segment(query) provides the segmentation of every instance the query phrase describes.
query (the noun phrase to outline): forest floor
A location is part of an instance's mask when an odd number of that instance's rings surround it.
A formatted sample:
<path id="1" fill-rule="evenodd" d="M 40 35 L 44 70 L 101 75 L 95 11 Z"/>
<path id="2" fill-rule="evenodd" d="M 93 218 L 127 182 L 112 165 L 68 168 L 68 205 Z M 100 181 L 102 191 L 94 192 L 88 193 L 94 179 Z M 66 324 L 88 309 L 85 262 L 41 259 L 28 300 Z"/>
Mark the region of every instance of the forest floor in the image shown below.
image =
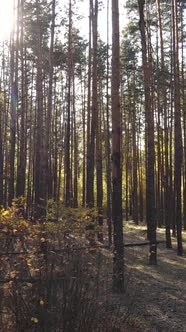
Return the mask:
<path id="1" fill-rule="evenodd" d="M 186 254 L 182 257 L 177 257 L 176 246 L 176 240 L 172 239 L 173 249 L 166 249 L 165 244 L 158 244 L 158 266 L 148 266 L 148 246 L 142 247 L 125 248 L 125 261 L 128 281 L 126 293 L 130 300 L 130 313 L 128 321 L 131 322 L 131 329 L 129 326 L 128 331 L 148 331 L 150 332 L 157 331 L 161 332 L 166 331 L 178 331 L 182 332 L 186 331 Z M 144 241 L 145 237 L 145 226 L 137 226 L 130 222 L 124 226 L 125 239 L 125 243 L 140 241 Z M 157 229 L 157 240 L 164 240 L 165 229 Z M 183 245 L 186 244 L 186 233 L 183 231 Z"/>
<path id="2" fill-rule="evenodd" d="M 72 213 L 70 209 L 66 219 L 61 218 L 58 223 L 54 222 L 49 222 L 44 226 L 30 224 L 22 220 L 11 232 L 18 237 L 11 248 L 7 248 L 1 258 L 0 273 L 0 331 L 5 332 L 37 332 L 41 331 L 90 332 L 186 332 L 186 232 L 183 232 L 183 245 L 185 252 L 183 257 L 178 257 L 176 249 L 176 239 L 172 239 L 173 249 L 166 249 L 165 243 L 159 244 L 157 253 L 158 259 L 157 267 L 148 265 L 148 256 L 149 246 L 131 247 L 125 247 L 125 293 L 118 295 L 112 293 L 112 250 L 107 247 L 107 225 L 103 226 L 105 240 L 103 244 L 97 242 L 95 247 L 90 246 L 90 238 L 87 233 L 84 217 L 77 221 L 78 214 L 83 215 L 81 210 L 72 218 Z M 124 240 L 125 244 L 129 243 L 142 242 L 146 241 L 146 226 L 142 224 L 136 226 L 132 221 L 124 222 Z M 3 225 L 1 237 L 1 251 L 7 246 L 9 235 L 6 225 Z M 157 229 L 157 240 L 165 240 L 165 229 Z M 6 252 L 10 251 L 21 252 L 10 256 L 6 256 Z"/>

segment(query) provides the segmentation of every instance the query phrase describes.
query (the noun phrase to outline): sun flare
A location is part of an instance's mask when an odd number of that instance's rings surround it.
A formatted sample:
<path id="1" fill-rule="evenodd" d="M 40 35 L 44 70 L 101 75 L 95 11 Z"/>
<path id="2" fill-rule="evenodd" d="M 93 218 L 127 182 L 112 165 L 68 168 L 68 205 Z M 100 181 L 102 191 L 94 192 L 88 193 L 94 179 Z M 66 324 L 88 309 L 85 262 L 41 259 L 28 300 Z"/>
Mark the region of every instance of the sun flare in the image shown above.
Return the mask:
<path id="1" fill-rule="evenodd" d="M 2 41 L 9 38 L 11 32 L 13 27 L 13 0 L 0 0 L 0 41 Z"/>

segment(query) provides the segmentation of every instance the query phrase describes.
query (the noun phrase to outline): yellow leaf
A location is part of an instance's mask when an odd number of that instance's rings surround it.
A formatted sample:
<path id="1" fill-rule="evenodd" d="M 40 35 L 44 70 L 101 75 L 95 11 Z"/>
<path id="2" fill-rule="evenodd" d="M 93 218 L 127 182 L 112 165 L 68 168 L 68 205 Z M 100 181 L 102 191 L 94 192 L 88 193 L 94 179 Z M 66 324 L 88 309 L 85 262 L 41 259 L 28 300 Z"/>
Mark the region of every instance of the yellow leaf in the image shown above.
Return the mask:
<path id="1" fill-rule="evenodd" d="M 32 322 L 37 323 L 38 323 L 38 319 L 36 317 L 32 317 L 31 320 Z"/>
<path id="2" fill-rule="evenodd" d="M 10 215 L 10 214 L 8 210 L 4 210 L 6 211 L 3 211 L 2 216 L 4 216 L 5 217 Z"/>
<path id="3" fill-rule="evenodd" d="M 47 240 L 43 237 L 39 240 L 41 240 L 41 242 L 45 242 Z"/>
<path id="4" fill-rule="evenodd" d="M 28 221 L 27 223 L 24 219 L 20 224 L 20 227 L 28 228 L 29 226 Z"/>

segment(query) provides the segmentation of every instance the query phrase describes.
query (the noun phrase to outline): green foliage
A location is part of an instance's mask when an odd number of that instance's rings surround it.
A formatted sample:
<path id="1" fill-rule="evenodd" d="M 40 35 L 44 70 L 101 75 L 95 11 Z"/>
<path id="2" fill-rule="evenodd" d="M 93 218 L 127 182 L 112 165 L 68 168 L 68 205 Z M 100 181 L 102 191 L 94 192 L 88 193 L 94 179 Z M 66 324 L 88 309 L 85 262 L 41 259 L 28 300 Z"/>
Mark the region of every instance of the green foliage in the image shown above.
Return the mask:
<path id="1" fill-rule="evenodd" d="M 94 230 L 99 232 L 100 227 L 97 221 L 98 217 L 102 217 L 99 212 L 97 208 L 91 208 L 93 209 L 86 208 L 80 207 L 82 208 L 67 208 L 62 205 L 59 205 L 51 199 L 48 202 L 48 206 L 47 221 L 45 225 L 45 230 L 51 232 L 62 232 L 63 234 L 67 234 L 82 235 L 86 233 L 86 230 L 89 225 L 92 224 L 94 225 Z"/>
<path id="2" fill-rule="evenodd" d="M 28 48 L 32 48 L 33 54 L 37 54 L 38 50 L 37 49 L 37 43 L 35 42 L 38 38 L 38 32 L 40 32 L 42 40 L 41 39 L 42 47 L 47 47 L 47 46 L 49 34 L 49 29 L 51 18 L 49 7 L 46 0 L 41 1 L 43 2 L 34 2 L 30 1 L 25 3 L 24 13 L 25 31 L 25 38 L 27 45 Z"/>
<path id="3" fill-rule="evenodd" d="M 108 44 L 107 46 L 100 38 L 98 41 L 98 55 L 97 53 L 98 74 L 99 79 L 107 78 L 106 77 L 107 74 L 106 69 L 108 68 L 106 68 L 108 48 Z"/>
<path id="4" fill-rule="evenodd" d="M 85 70 L 87 64 L 86 53 L 87 47 L 88 45 L 87 40 L 82 37 L 81 36 L 79 30 L 73 27 L 72 32 L 72 42 L 71 40 L 72 46 L 71 45 L 72 51 L 72 60 L 71 58 L 74 67 L 75 75 L 81 77 L 82 70 Z M 66 69 L 68 64 L 68 33 L 66 33 L 65 35 L 67 42 L 62 45 L 60 41 L 58 39 L 57 41 L 54 48 L 54 66 L 59 67 L 63 69 Z"/>
<path id="5" fill-rule="evenodd" d="M 6 210 L 7 209 L 1 208 L 0 211 L 0 227 L 1 233 L 16 233 L 19 231 L 21 231 L 22 232 L 27 230 L 28 228 L 28 223 L 21 215 L 20 217 L 20 212 L 19 208 L 16 204 L 15 201 L 12 205 L 12 207 Z"/>

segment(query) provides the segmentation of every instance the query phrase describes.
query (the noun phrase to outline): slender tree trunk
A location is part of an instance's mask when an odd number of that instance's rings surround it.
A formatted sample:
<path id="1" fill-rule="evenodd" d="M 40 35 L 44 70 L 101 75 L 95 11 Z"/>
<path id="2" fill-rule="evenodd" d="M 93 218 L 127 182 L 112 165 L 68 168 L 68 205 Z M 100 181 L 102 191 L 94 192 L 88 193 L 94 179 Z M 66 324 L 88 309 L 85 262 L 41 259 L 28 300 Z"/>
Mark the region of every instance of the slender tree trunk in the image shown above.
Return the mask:
<path id="1" fill-rule="evenodd" d="M 175 222 L 177 229 L 177 251 L 178 255 L 182 256 L 183 252 L 182 241 L 182 223 L 181 202 L 181 178 L 182 156 L 182 139 L 181 122 L 180 99 L 180 92 L 179 87 L 180 89 L 179 78 L 179 61 L 178 48 L 179 50 L 178 41 L 178 27 L 177 4 L 177 0 L 172 0 L 172 16 L 173 38 L 173 55 L 174 77 L 174 110 L 175 114 L 174 133 L 174 174 L 175 196 Z"/>
<path id="2" fill-rule="evenodd" d="M 8 205 L 11 206 L 13 198 L 14 198 L 14 191 L 15 171 L 15 155 L 16 135 L 16 119 L 17 99 L 17 75 L 16 71 L 17 71 L 16 65 L 14 40 L 14 38 L 12 35 L 11 43 L 12 43 L 11 47 L 11 51 L 10 66 L 11 66 L 10 71 L 11 75 L 10 79 L 10 83 L 11 87 L 10 86 L 11 92 L 11 112 L 10 133 L 10 150 L 9 159 L 10 171 L 8 187 Z"/>
<path id="3" fill-rule="evenodd" d="M 76 126 L 76 109 L 75 98 L 76 94 L 75 87 L 75 78 L 73 74 L 73 113 L 74 131 L 74 195 L 73 204 L 74 208 L 77 208 L 78 206 L 78 142 Z"/>
<path id="4" fill-rule="evenodd" d="M 47 194 L 48 198 L 52 198 L 52 184 L 51 163 L 51 130 L 52 110 L 52 105 L 53 85 L 54 68 L 53 59 L 54 40 L 55 32 L 55 12 L 56 0 L 52 0 L 52 12 L 51 33 L 50 40 L 49 61 L 49 80 L 48 95 L 47 116 L 47 125 L 46 146 L 46 152 L 47 150 L 46 159 L 46 164 L 47 190 Z"/>
<path id="5" fill-rule="evenodd" d="M 118 0 L 112 0 L 112 80 L 111 85 L 112 107 L 112 187 L 112 216 L 114 228 L 114 249 L 113 272 L 113 290 L 117 292 L 122 292 L 124 289 L 124 257 L 123 234 L 123 227 L 122 204 L 122 178 L 121 155 L 121 125 L 120 121 L 121 117 L 120 108 L 120 98 L 119 94 L 120 80 L 120 61 L 119 32 L 119 15 Z"/>
<path id="6" fill-rule="evenodd" d="M 138 188 L 137 183 L 138 185 L 137 178 L 137 154 L 136 135 L 136 109 L 135 100 L 135 96 L 134 94 L 133 100 L 132 119 L 132 136 L 133 154 L 133 188 L 132 192 L 133 196 L 133 219 L 136 225 L 137 223 L 138 225 Z M 135 92 L 135 73 L 134 75 L 134 80 L 133 84 L 134 86 L 133 88 Z"/>
<path id="7" fill-rule="evenodd" d="M 87 202 L 89 207 L 92 208 L 94 205 L 94 179 L 95 157 L 95 144 L 96 132 L 96 128 L 98 124 L 98 98 L 97 93 L 98 95 L 97 88 L 97 30 L 98 8 L 98 0 L 95 0 L 95 3 L 92 9 L 93 15 L 92 23 L 93 37 L 93 71 L 92 92 L 92 110 L 91 129 L 89 154 L 89 158 L 87 167 L 88 167 L 87 179 L 88 185 L 88 189 L 87 196 L 88 200 Z"/>
<path id="8" fill-rule="evenodd" d="M 171 206 L 170 205 L 170 201 L 169 180 L 169 169 L 168 148 L 168 134 L 167 113 L 167 97 L 166 88 L 165 71 L 164 50 L 164 43 L 163 38 L 162 23 L 160 5 L 160 0 L 157 0 L 158 17 L 159 25 L 160 42 L 161 56 L 161 70 L 162 96 L 163 100 L 164 122 L 164 129 L 165 133 L 164 137 L 165 137 L 164 141 L 165 147 L 165 173 L 164 177 L 165 199 L 165 214 L 166 236 L 166 244 L 167 248 L 171 248 L 172 246 L 171 242 L 170 227 L 169 211 Z"/>
<path id="9" fill-rule="evenodd" d="M 151 98 L 151 92 L 150 90 L 152 73 L 150 64 L 148 60 L 147 53 L 147 45 L 145 27 L 144 10 L 145 0 L 138 0 L 140 19 L 139 25 L 141 34 L 142 50 L 143 71 L 144 79 L 145 101 L 145 113 L 147 129 L 147 162 L 146 175 L 147 179 L 146 198 L 147 201 L 146 212 L 148 231 L 148 236 L 150 243 L 149 264 L 155 265 L 157 262 L 157 256 L 156 233 L 156 228 L 155 205 L 155 201 L 154 178 L 154 164 L 155 160 L 154 145 L 154 117 Z"/>
<path id="10" fill-rule="evenodd" d="M 46 201 L 47 197 L 46 178 L 46 144 L 45 146 L 46 132 L 43 102 L 43 66 L 42 43 L 43 38 L 41 28 L 40 15 L 41 9 L 40 4 L 38 0 L 36 0 L 37 12 L 37 28 L 38 32 L 37 49 L 37 65 L 36 63 L 37 68 L 36 87 L 37 91 L 36 98 L 37 102 L 36 111 L 37 112 L 36 117 L 36 130 L 35 153 L 35 211 L 35 218 L 40 219 L 46 215 Z"/>
<path id="11" fill-rule="evenodd" d="M 82 103 L 82 116 L 83 134 L 83 162 L 82 179 L 82 206 L 85 207 L 86 205 L 86 133 L 85 126 L 86 122 L 85 117 L 85 79 L 83 83 L 82 71 L 81 69 L 81 85 Z"/>
<path id="12" fill-rule="evenodd" d="M 68 95 L 67 116 L 66 137 L 65 159 L 65 206 L 68 207 L 71 205 L 71 176 L 71 172 L 72 172 L 71 168 L 70 147 L 70 140 L 71 134 L 70 136 L 71 130 L 71 92 L 72 72 L 72 5 L 71 0 L 69 0 L 69 21 L 68 42 Z"/>
<path id="13" fill-rule="evenodd" d="M 90 190 L 90 172 L 91 152 L 91 146 L 90 141 L 91 143 L 90 134 L 91 114 L 91 88 L 92 68 L 92 18 L 93 14 L 92 12 L 93 4 L 93 0 L 90 0 L 89 5 L 89 47 L 88 66 L 88 87 L 87 106 L 87 163 L 86 168 L 87 166 L 86 173 L 86 206 L 89 206 L 91 200 L 90 193 L 89 188 Z"/>
<path id="14" fill-rule="evenodd" d="M 23 58 L 26 56 L 26 52 L 24 52 L 24 33 L 23 24 L 24 4 L 23 0 L 21 0 L 21 118 L 20 139 L 20 147 L 18 165 L 18 173 L 17 180 L 16 195 L 17 197 L 24 196 L 25 192 L 26 162 L 26 153 L 27 155 L 26 146 L 26 130 L 25 125 L 26 105 L 26 101 L 27 95 L 26 86 L 25 73 L 26 67 L 25 69 L 26 59 Z"/>
<path id="15" fill-rule="evenodd" d="M 2 142 L 3 144 L 2 135 L 2 125 L 3 121 L 2 120 L 3 106 L 0 100 L 0 206 L 4 205 L 3 204 L 3 198 L 4 200 L 3 191 L 3 165 L 4 161 L 3 154 L 3 149 Z"/>
<path id="16" fill-rule="evenodd" d="M 103 107 L 102 102 L 102 92 L 103 88 L 101 83 L 100 82 L 99 95 L 99 100 L 98 117 L 97 121 L 98 119 L 96 130 L 96 178 L 97 198 L 98 217 L 98 221 L 100 228 L 98 234 L 98 240 L 103 243 L 103 234 L 102 230 L 103 222 L 103 213 L 102 209 L 103 201 L 103 174 L 102 153 L 102 134 L 101 119 L 102 121 L 101 111 Z"/>
<path id="17" fill-rule="evenodd" d="M 107 97 L 106 110 L 106 173 L 107 193 L 107 219 L 108 229 L 109 245 L 113 244 L 112 243 L 112 226 L 111 213 L 112 215 L 111 208 L 111 196 L 112 192 L 111 181 L 111 165 L 110 158 L 111 154 L 110 139 L 110 131 L 109 126 L 110 122 L 109 111 L 109 0 L 107 0 L 107 66 L 106 87 L 106 93 Z"/>

